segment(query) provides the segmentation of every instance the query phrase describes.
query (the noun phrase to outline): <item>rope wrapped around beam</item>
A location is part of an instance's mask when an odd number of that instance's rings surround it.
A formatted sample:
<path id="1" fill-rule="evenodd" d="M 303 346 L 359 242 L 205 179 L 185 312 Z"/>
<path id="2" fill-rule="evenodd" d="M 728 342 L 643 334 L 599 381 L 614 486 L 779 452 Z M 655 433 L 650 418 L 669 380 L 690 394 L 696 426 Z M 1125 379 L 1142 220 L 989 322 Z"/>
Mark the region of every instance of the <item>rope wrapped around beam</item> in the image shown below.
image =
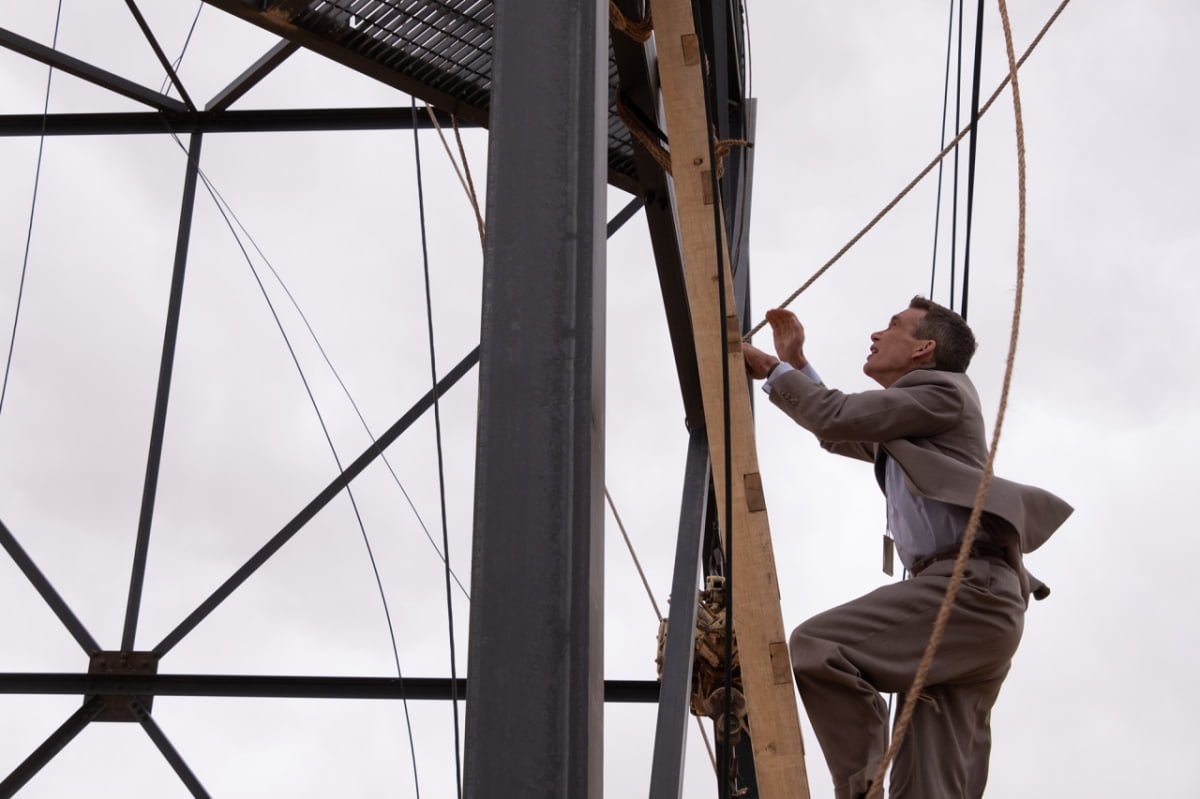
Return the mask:
<path id="1" fill-rule="evenodd" d="M 647 2 L 644 17 L 640 20 L 632 20 L 623 13 L 614 0 L 609 0 L 609 17 L 612 27 L 628 36 L 636 42 L 641 43 L 647 42 L 653 32 L 653 21 L 649 2 Z"/>

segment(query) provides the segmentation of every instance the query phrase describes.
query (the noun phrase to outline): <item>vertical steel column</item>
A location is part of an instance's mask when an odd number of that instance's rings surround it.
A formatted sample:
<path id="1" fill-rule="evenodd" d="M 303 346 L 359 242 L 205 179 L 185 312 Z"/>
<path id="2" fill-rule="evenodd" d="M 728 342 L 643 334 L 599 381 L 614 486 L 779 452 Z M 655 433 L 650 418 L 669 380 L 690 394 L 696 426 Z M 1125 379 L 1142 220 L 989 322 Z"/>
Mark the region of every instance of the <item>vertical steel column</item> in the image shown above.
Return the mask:
<path id="1" fill-rule="evenodd" d="M 706 430 L 702 428 L 691 433 L 687 458 L 671 593 L 671 600 L 665 646 L 649 794 L 650 799 L 679 799 L 682 795 L 682 778 L 685 759 L 687 727 L 691 718 L 690 705 L 697 605 L 696 600 L 701 561 L 701 550 L 706 528 L 710 477 Z"/>
<path id="2" fill-rule="evenodd" d="M 565 0 L 549 3 L 497 0 L 490 123 L 486 244 L 483 296 L 464 793 L 477 799 L 496 796 L 598 798 L 602 795 L 603 676 L 604 247 L 607 6 L 592 0 Z"/>

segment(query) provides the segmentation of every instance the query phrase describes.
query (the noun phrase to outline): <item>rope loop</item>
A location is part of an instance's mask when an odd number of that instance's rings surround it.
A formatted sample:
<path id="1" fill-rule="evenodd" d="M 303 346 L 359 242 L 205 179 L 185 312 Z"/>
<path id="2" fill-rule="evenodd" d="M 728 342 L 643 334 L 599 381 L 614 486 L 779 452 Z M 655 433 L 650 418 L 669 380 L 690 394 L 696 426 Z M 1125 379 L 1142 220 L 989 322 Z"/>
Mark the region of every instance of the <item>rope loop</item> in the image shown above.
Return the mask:
<path id="1" fill-rule="evenodd" d="M 718 178 L 723 178 L 725 169 L 725 160 L 735 146 L 750 148 L 754 146 L 753 142 L 745 139 L 716 139 L 716 133 L 714 129 L 713 135 L 715 140 L 714 147 L 714 156 L 716 160 Z"/>
<path id="2" fill-rule="evenodd" d="M 609 0 L 609 19 L 613 28 L 623 33 L 636 42 L 641 43 L 647 42 L 653 32 L 653 21 L 649 2 L 647 2 L 644 17 L 640 20 L 632 20 L 623 13 L 614 0 Z"/>

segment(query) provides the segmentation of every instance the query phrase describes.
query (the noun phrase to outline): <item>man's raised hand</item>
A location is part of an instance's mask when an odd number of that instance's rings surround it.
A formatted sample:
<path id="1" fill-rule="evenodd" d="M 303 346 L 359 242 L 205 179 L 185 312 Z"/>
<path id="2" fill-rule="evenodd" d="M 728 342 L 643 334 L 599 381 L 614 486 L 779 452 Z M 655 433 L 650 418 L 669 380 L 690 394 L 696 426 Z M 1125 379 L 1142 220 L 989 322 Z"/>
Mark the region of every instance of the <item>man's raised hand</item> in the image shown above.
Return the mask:
<path id="1" fill-rule="evenodd" d="M 797 369 L 803 368 L 808 362 L 803 351 L 803 347 L 805 340 L 805 332 L 803 326 L 793 312 L 782 309 L 771 309 L 766 312 L 766 318 L 772 329 L 776 351 L 781 359 Z"/>

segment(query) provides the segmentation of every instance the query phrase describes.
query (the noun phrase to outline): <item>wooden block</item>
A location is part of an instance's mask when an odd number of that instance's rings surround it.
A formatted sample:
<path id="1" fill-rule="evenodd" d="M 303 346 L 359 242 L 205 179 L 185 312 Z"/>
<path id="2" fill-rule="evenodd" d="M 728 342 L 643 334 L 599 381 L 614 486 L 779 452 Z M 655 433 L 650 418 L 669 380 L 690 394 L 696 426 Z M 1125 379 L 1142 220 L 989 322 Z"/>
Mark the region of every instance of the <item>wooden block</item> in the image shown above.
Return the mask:
<path id="1" fill-rule="evenodd" d="M 771 664 L 776 684 L 786 684 L 790 686 L 793 678 L 790 663 L 790 658 L 787 644 L 783 642 L 775 642 L 770 645 Z"/>
<path id="2" fill-rule="evenodd" d="M 750 474 L 744 475 L 744 484 L 747 510 L 751 512 L 766 512 L 765 496 L 760 473 L 756 472 Z"/>

